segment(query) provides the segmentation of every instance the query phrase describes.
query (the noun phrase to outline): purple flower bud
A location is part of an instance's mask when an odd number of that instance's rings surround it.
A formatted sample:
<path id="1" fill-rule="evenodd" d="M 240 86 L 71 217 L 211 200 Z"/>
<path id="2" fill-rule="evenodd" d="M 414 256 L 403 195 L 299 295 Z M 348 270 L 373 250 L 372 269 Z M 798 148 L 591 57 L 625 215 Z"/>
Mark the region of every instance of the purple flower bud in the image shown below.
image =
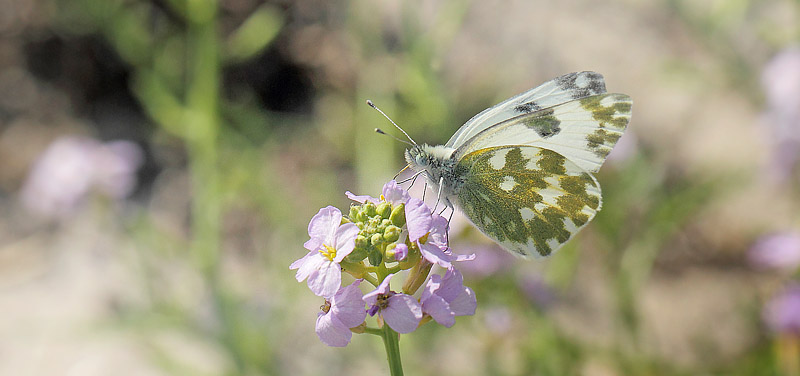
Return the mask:
<path id="1" fill-rule="evenodd" d="M 408 246 L 404 243 L 402 243 L 397 245 L 394 249 L 394 257 L 395 261 L 400 261 L 405 260 L 408 255 Z"/>

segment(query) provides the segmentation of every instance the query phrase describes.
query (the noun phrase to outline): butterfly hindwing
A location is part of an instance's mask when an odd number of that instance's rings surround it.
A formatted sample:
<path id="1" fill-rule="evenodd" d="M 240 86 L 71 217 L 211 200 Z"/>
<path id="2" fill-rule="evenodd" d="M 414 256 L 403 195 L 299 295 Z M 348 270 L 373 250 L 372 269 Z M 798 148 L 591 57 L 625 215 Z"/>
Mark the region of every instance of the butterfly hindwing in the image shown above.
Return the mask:
<path id="1" fill-rule="evenodd" d="M 477 134 L 457 150 L 457 157 L 463 156 L 480 149 L 511 144 L 528 145 L 549 149 L 562 155 L 586 171 L 597 172 L 610 151 L 622 135 L 630 119 L 632 102 L 629 96 L 622 94 L 601 94 L 586 97 L 515 117 L 494 125 Z"/>
<path id="2" fill-rule="evenodd" d="M 458 148 L 478 133 L 495 124 L 524 114 L 533 112 L 577 99 L 599 94 L 606 92 L 603 76 L 599 73 L 587 71 L 567 74 L 551 80 L 537 87 L 506 100 L 479 113 L 462 125 L 445 145 L 449 147 Z"/>
<path id="3" fill-rule="evenodd" d="M 547 256 L 554 252 L 574 234 L 594 217 L 601 204 L 600 186 L 593 176 L 555 151 L 529 146 L 514 145 L 481 149 L 463 156 L 455 166 L 456 173 L 462 178 L 457 193 L 458 204 L 469 220 L 484 233 L 509 251 L 524 257 Z"/>

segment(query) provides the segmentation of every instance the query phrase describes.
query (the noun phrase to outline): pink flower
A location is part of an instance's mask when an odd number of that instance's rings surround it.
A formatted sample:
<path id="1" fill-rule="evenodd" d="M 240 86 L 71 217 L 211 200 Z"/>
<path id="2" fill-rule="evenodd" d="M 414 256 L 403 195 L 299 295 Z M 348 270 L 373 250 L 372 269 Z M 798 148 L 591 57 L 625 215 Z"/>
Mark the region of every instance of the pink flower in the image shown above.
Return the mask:
<path id="1" fill-rule="evenodd" d="M 437 274 L 431 276 L 421 296 L 422 310 L 433 318 L 436 322 L 447 327 L 450 327 L 455 324 L 455 316 L 474 315 L 477 305 L 475 294 L 470 288 L 463 286 L 463 278 L 460 272 L 452 268 L 446 271 L 444 277 Z"/>
<path id="2" fill-rule="evenodd" d="M 321 341 L 329 346 L 338 347 L 344 347 L 350 342 L 352 335 L 350 329 L 359 325 L 363 322 L 366 317 L 365 305 L 363 300 L 361 291 L 358 287 L 362 280 L 358 279 L 353 284 L 342 288 L 331 297 L 322 308 L 322 312 L 319 313 L 316 323 L 316 332 Z"/>
<path id="3" fill-rule="evenodd" d="M 774 298 L 764 307 L 763 314 L 763 319 L 771 330 L 777 333 L 800 335 L 800 285 L 796 284 L 792 284 Z"/>
<path id="4" fill-rule="evenodd" d="M 56 218 L 63 218 L 73 213 L 90 193 L 96 191 L 108 197 L 119 200 L 124 198 L 136 187 L 136 171 L 142 163 L 142 153 L 138 146 L 128 141 L 118 141 L 103 143 L 88 137 L 68 136 L 57 139 L 42 153 L 31 170 L 20 192 L 22 203 L 27 209 L 47 217 Z"/>
<path id="5" fill-rule="evenodd" d="M 773 144 L 773 154 L 771 168 L 772 174 L 780 181 L 787 179 L 800 158 L 800 46 L 795 45 L 784 49 L 775 56 L 765 65 L 762 75 L 762 85 L 766 95 L 767 109 L 765 122 L 769 127 L 767 134 L 771 136 L 771 140 Z"/>
<path id="6" fill-rule="evenodd" d="M 800 264 L 800 233 L 796 232 L 785 232 L 763 237 L 756 242 L 748 254 L 750 261 L 757 266 L 771 268 L 791 270 L 797 269 Z"/>
<path id="7" fill-rule="evenodd" d="M 355 238 L 359 231 L 358 227 L 352 223 L 341 224 L 342 214 L 337 208 L 329 206 L 320 210 L 312 219 L 308 228 L 308 232 L 311 238 L 304 245 L 310 252 L 290 265 L 291 270 L 297 269 L 296 278 L 298 282 L 307 279 L 307 283 L 312 292 L 319 296 L 328 298 L 338 291 L 341 285 L 341 268 L 339 264 L 355 247 Z"/>
<path id="8" fill-rule="evenodd" d="M 415 330 L 418 326 L 423 315 L 421 306 L 414 297 L 406 294 L 393 292 L 389 290 L 389 283 L 394 274 L 389 274 L 375 290 L 364 295 L 363 300 L 369 306 L 368 313 L 373 316 L 378 312 L 388 326 L 399 333 L 409 333 Z"/>

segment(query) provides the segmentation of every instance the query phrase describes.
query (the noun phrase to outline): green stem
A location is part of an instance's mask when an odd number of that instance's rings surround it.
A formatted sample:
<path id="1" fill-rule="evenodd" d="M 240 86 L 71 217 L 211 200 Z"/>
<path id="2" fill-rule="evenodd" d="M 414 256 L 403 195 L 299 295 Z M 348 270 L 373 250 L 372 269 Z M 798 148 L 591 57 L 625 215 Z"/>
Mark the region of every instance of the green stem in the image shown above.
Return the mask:
<path id="1" fill-rule="evenodd" d="M 192 249 L 199 267 L 209 282 L 214 283 L 217 279 L 220 236 L 221 203 L 219 190 L 218 149 L 219 117 L 218 109 L 219 81 L 219 44 L 216 21 L 216 0 L 205 0 L 192 2 L 186 11 L 188 20 L 186 32 L 188 55 L 187 67 L 188 73 L 185 119 L 185 137 L 189 154 L 193 194 L 192 207 Z"/>
<path id="2" fill-rule="evenodd" d="M 402 376 L 403 372 L 399 348 L 399 335 L 387 325 L 384 324 L 382 337 L 387 355 L 387 359 L 389 364 L 390 374 L 392 376 Z"/>

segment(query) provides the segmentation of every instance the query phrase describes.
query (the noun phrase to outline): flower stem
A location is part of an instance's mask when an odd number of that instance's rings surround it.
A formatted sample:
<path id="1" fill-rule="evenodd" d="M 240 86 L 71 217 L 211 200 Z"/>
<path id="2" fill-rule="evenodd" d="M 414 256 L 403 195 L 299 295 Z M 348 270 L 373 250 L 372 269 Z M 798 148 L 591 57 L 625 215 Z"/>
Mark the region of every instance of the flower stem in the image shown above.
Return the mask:
<path id="1" fill-rule="evenodd" d="M 384 324 L 382 338 L 384 343 L 391 376 L 402 376 L 403 372 L 399 348 L 399 335 L 387 325 Z"/>

